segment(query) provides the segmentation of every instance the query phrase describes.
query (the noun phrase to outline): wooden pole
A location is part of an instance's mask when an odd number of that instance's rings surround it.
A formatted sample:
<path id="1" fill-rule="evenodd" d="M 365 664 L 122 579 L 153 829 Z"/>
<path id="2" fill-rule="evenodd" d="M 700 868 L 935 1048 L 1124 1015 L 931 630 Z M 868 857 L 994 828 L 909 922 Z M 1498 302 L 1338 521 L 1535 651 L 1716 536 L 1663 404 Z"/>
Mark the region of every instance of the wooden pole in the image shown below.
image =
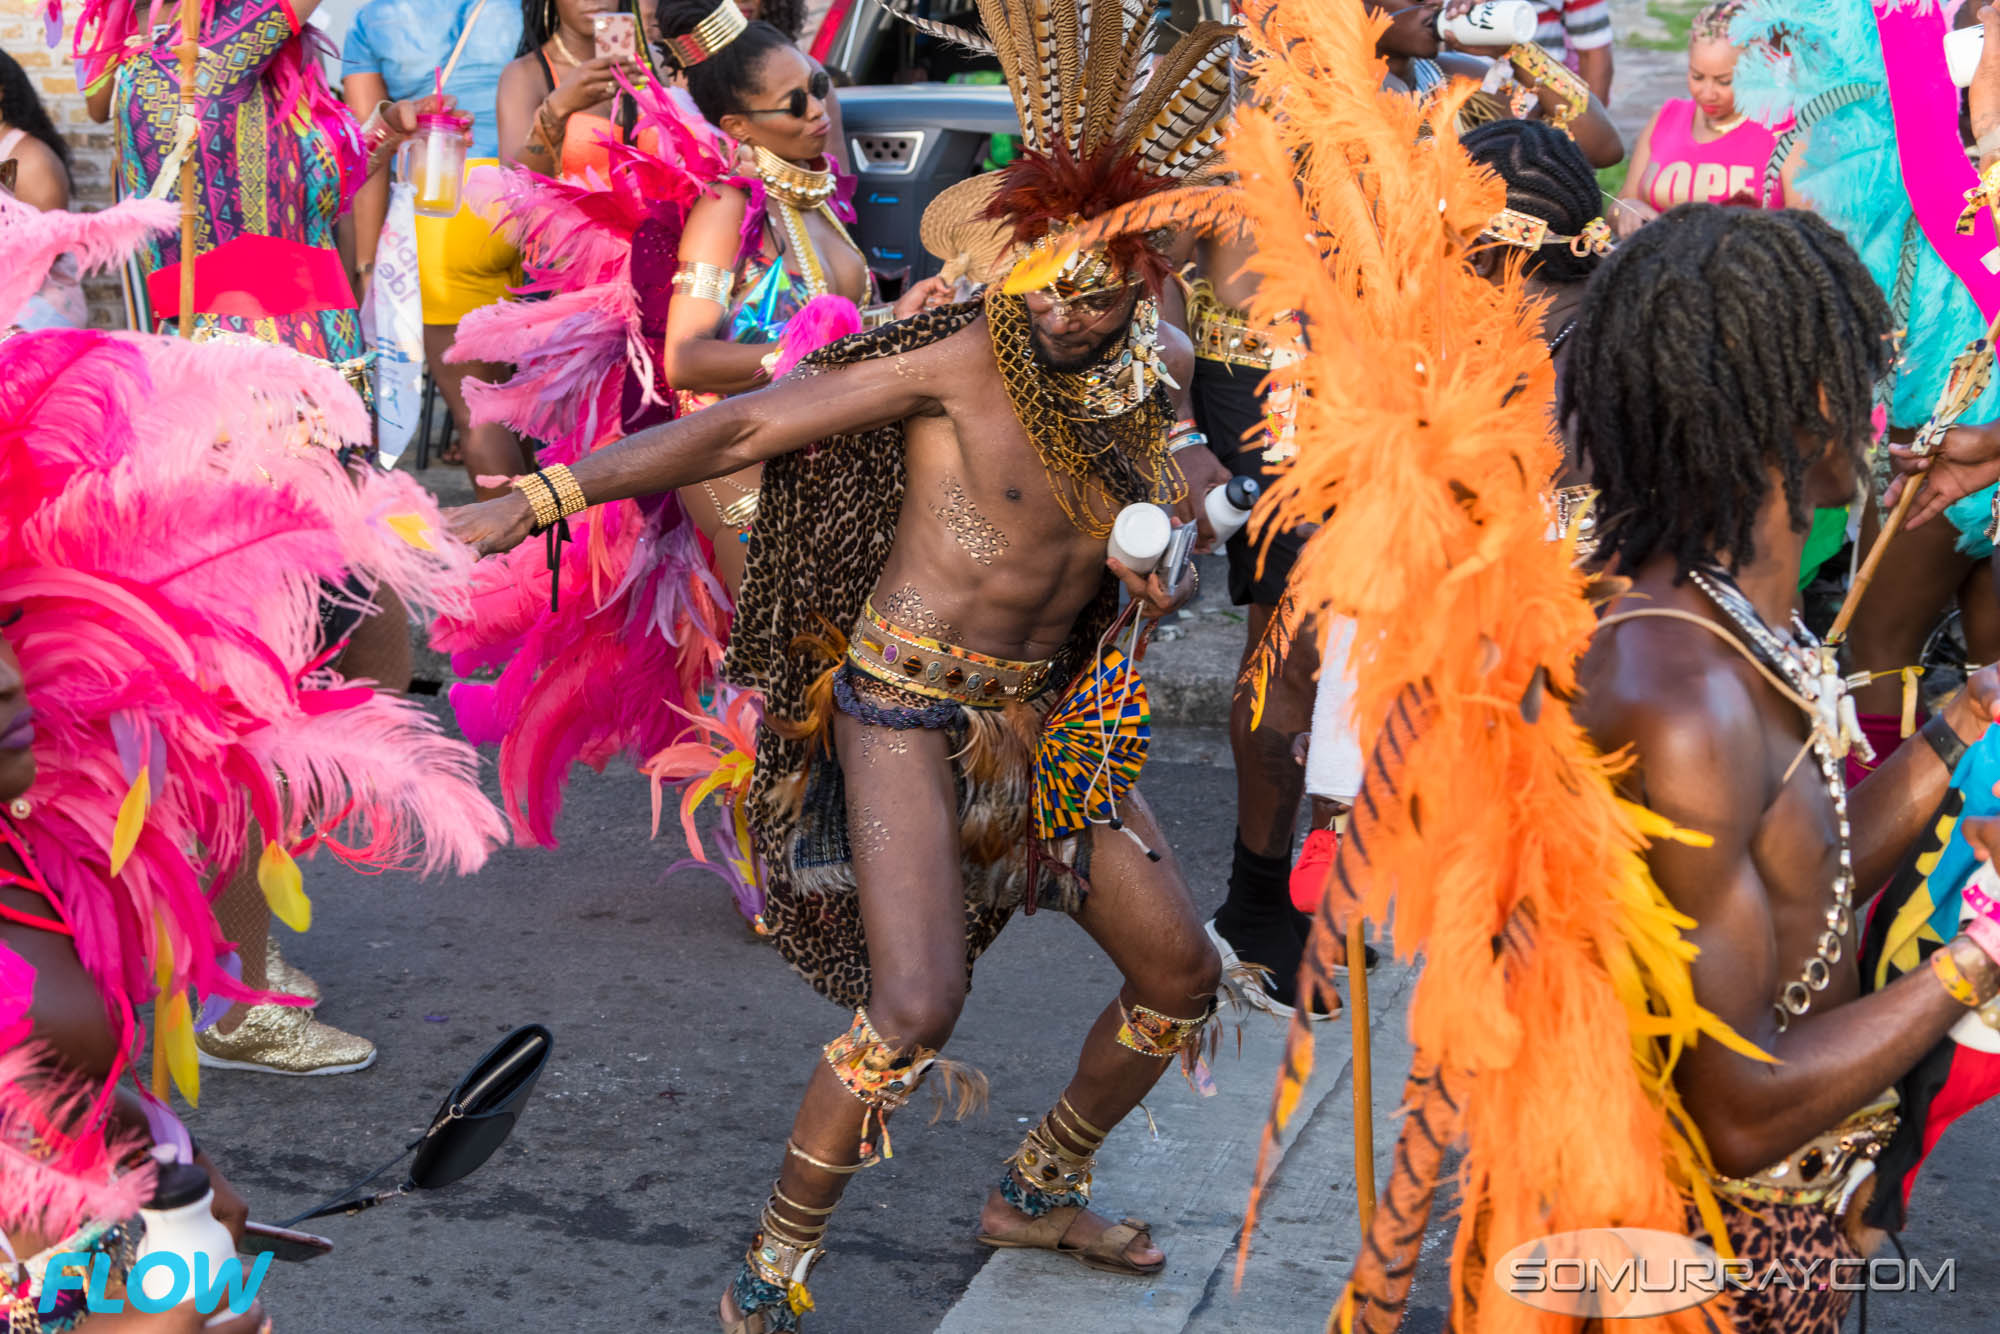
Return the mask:
<path id="1" fill-rule="evenodd" d="M 1909 478 L 1895 506 L 1885 520 L 1882 528 L 1863 561 L 1828 633 L 1826 642 L 1831 646 L 1842 644 L 1862 596 L 1875 576 L 1893 537 L 1902 526 L 1916 497 L 1924 488 L 1927 478 L 1920 473 Z"/>
<path id="2" fill-rule="evenodd" d="M 1368 983 L 1362 913 L 1357 902 L 1348 922 L 1346 951 L 1349 983 L 1349 1008 L 1352 1038 L 1352 1057 L 1355 1141 L 1355 1180 L 1362 1232 L 1369 1232 L 1376 1204 L 1373 1158 L 1371 1034 L 1369 1019 Z"/>
<path id="3" fill-rule="evenodd" d="M 198 239 L 197 145 L 191 143 L 182 161 L 180 175 L 181 219 L 179 327 L 182 336 L 192 338 L 194 332 L 195 262 Z M 181 0 L 180 105 L 182 118 L 196 115 L 200 24 L 205 0 Z M 174 138 L 178 141 L 179 127 L 177 123 Z"/>

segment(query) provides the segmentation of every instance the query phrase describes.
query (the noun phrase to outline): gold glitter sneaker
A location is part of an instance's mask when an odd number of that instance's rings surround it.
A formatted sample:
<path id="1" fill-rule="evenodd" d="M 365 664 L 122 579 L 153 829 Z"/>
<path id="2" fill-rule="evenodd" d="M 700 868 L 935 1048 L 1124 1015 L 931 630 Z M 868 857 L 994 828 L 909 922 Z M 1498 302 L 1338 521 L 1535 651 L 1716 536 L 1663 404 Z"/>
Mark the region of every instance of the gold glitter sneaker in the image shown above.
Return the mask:
<path id="1" fill-rule="evenodd" d="M 365 1069 L 376 1060 L 377 1050 L 371 1041 L 319 1022 L 305 1008 L 267 1003 L 251 1007 L 233 1032 L 223 1033 L 216 1027 L 196 1034 L 197 1055 L 201 1066 L 295 1076 L 333 1075 Z"/>
<path id="2" fill-rule="evenodd" d="M 307 998 L 309 1009 L 318 1004 L 322 994 L 318 983 L 303 971 L 292 965 L 281 956 L 277 940 L 274 936 L 268 940 L 266 948 L 266 973 L 267 989 L 273 992 Z"/>

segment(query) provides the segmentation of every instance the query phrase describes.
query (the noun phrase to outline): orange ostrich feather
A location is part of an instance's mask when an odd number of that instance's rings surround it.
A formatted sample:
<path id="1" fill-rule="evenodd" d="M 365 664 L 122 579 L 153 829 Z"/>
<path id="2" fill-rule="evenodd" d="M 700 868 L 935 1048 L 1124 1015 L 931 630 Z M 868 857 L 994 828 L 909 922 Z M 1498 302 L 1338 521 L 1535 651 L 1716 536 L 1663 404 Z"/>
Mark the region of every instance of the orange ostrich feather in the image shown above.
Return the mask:
<path id="1" fill-rule="evenodd" d="M 1374 46 L 1386 23 L 1355 0 L 1250 0 L 1244 6 L 1255 104 L 1241 107 L 1227 149 L 1257 241 L 1254 319 L 1268 326 L 1294 311 L 1307 332 L 1307 355 L 1274 376 L 1297 387 L 1296 455 L 1263 501 L 1283 524 L 1319 524 L 1293 575 L 1301 615 L 1354 617 L 1355 724 L 1374 753 L 1302 967 L 1301 990 L 1332 996 L 1331 951 L 1352 911 L 1392 928 L 1396 955 L 1426 960 L 1408 1015 L 1416 1054 L 1393 1171 L 1338 1316 L 1341 1329 L 1387 1330 L 1399 1323 L 1447 1142 L 1459 1141 L 1461 1218 L 1454 1262 L 1455 1327 L 1490 1334 L 1575 1328 L 1577 1321 L 1536 1311 L 1499 1291 L 1489 1265 L 1514 1245 L 1567 1229 L 1618 1225 L 1683 1231 L 1690 1198 L 1714 1217 L 1700 1170 L 1706 1156 L 1670 1082 L 1681 1047 L 1704 1038 L 1753 1051 L 1694 1000 L 1684 919 L 1653 884 L 1640 854 L 1648 837 L 1689 837 L 1615 796 L 1619 760 L 1597 755 L 1567 707 L 1595 620 L 1571 539 L 1551 540 L 1548 492 L 1561 458 L 1549 421 L 1553 378 L 1538 315 L 1516 272 L 1497 284 L 1472 271 L 1467 256 L 1505 192 L 1462 151 L 1453 124 L 1468 83 L 1426 102 L 1378 91 L 1384 71 Z M 1310 1068 L 1310 1032 L 1294 1024 L 1266 1137 L 1266 1158 Z M 1705 1329 L 1712 1311 L 1632 1322 L 1635 1329 Z"/>

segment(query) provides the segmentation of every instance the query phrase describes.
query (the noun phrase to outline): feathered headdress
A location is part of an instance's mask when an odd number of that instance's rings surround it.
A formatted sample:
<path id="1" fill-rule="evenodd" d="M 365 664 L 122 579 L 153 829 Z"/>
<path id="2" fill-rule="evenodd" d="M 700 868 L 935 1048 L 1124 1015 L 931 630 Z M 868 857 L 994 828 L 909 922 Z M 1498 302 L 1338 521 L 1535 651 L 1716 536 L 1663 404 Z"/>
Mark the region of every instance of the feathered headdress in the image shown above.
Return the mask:
<path id="1" fill-rule="evenodd" d="M 984 214 L 1011 225 L 1016 245 L 1031 248 L 1152 195 L 1182 185 L 1213 162 L 1230 111 L 1235 27 L 1201 21 L 1163 54 L 1147 59 L 1155 33 L 1151 4 L 1131 0 L 976 0 L 985 35 L 891 10 L 920 31 L 996 57 L 1023 123 L 1024 152 L 1004 169 L 959 183 L 941 194 L 931 207 L 964 213 L 966 196 L 985 197 Z M 1100 228 L 1089 247 L 1065 246 L 1059 263 L 1037 286 L 1058 284 L 1080 290 L 1144 280 L 1156 287 L 1171 267 L 1145 227 L 1105 232 Z"/>
<path id="2" fill-rule="evenodd" d="M 335 370 L 274 345 L 194 344 L 155 336 L 54 329 L 0 340 L 0 605 L 19 615 L 4 633 L 21 658 L 27 698 L 37 713 L 37 781 L 12 814 L 22 845 L 74 929 L 77 954 L 111 1007 L 126 1013 L 152 999 L 157 1011 L 156 1083 L 168 1069 L 193 1101 L 192 991 L 203 997 L 256 1000 L 231 973 L 207 894 L 241 863 L 253 818 L 264 840 L 258 874 L 275 913 L 299 930 L 309 915 L 295 858 L 321 846 L 363 867 L 477 868 L 504 829 L 477 785 L 475 752 L 445 736 L 421 707 L 328 671 L 316 604 L 350 579 L 391 590 L 420 611 L 456 606 L 472 560 L 444 538 L 435 505 L 406 474 L 349 475 L 333 447 L 368 441 L 367 411 Z M 0 198 L 0 273 L 46 261 L 49 215 Z M 171 225 L 174 205 L 134 200 L 79 224 L 97 231 Z"/>
<path id="3" fill-rule="evenodd" d="M 1549 422 L 1554 373 L 1518 269 L 1491 283 L 1468 262 L 1505 191 L 1458 143 L 1455 112 L 1470 84 L 1425 100 L 1383 92 L 1376 43 L 1388 20 L 1355 0 L 1252 0 L 1245 6 L 1255 95 L 1240 109 L 1227 151 L 1257 236 L 1252 317 L 1267 328 L 1291 311 L 1308 332 L 1305 355 L 1278 377 L 1297 391 L 1297 456 L 1271 487 L 1277 525 L 1321 525 L 1303 550 L 1292 584 L 1305 610 L 1353 617 L 1354 723 L 1374 754 L 1314 926 L 1266 1149 L 1290 1112 L 1313 1063 L 1306 998 L 1333 994 L 1333 948 L 1351 915 L 1392 925 L 1397 954 L 1427 959 L 1408 1012 L 1415 1054 L 1393 1169 L 1340 1314 L 1340 1329 L 1391 1330 L 1400 1320 L 1448 1146 L 1463 1145 L 1453 1301 L 1458 1328 L 1494 1333 L 1571 1327 L 1502 1293 L 1491 1261 L 1519 1243 L 1569 1229 L 1613 1224 L 1683 1230 L 1688 1198 L 1701 1192 L 1701 1150 L 1670 1079 L 1676 1053 L 1695 1039 L 1742 1043 L 1694 1000 L 1682 918 L 1651 881 L 1639 849 L 1673 830 L 1614 794 L 1618 762 L 1596 754 L 1567 706 L 1596 621 L 1572 540 L 1548 541 L 1549 489 L 1562 457 Z"/>

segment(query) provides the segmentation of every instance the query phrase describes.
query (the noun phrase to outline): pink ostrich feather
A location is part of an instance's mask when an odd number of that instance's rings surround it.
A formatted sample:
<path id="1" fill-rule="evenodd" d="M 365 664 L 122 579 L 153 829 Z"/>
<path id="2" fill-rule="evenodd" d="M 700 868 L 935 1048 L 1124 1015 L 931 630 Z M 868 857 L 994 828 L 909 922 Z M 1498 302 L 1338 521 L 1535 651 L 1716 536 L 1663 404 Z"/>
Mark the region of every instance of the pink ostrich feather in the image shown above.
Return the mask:
<path id="1" fill-rule="evenodd" d="M 52 1246 L 92 1221 L 131 1219 L 152 1195 L 155 1169 L 150 1159 L 133 1171 L 121 1172 L 118 1165 L 139 1147 L 135 1136 L 108 1137 L 90 1114 L 98 1094 L 87 1082 L 64 1074 L 52 1052 L 36 1043 L 0 1051 L 0 1228 L 13 1235 L 34 1231 Z"/>
<path id="2" fill-rule="evenodd" d="M 89 215 L 59 210 L 45 212 L 0 193 L 0 252 L 8 256 L 8 264 L 0 272 L 0 327 L 4 325 L 42 285 L 55 261 L 66 253 L 72 255 L 85 271 L 98 271 L 118 263 L 148 236 L 172 230 L 179 222 L 179 205 L 171 201 L 135 199 Z"/>
<path id="3" fill-rule="evenodd" d="M 812 298 L 787 322 L 779 343 L 779 354 L 772 371 L 774 377 L 785 374 L 811 353 L 838 340 L 860 332 L 862 328 L 861 314 L 854 302 L 843 296 L 829 293 Z"/>
<path id="4" fill-rule="evenodd" d="M 504 835 L 504 822 L 476 785 L 476 756 L 409 704 L 339 680 L 323 668 L 316 603 L 322 583 L 355 576 L 433 614 L 461 609 L 472 555 L 447 537 L 434 504 L 407 477 L 350 478 L 328 445 L 367 439 L 366 411 L 337 375 L 284 349 L 72 331 L 21 334 L 0 345 L 0 597 L 22 613 L 6 635 L 22 659 L 27 696 L 38 712 L 37 780 L 17 829 L 74 925 L 79 959 L 114 1008 L 153 1000 L 160 942 L 172 952 L 166 991 L 257 1001 L 231 972 L 207 896 L 245 856 L 253 817 L 264 836 L 301 855 L 321 843 L 367 867 L 473 868 Z M 120 811 L 142 778 L 150 793 L 129 852 L 114 864 Z M 0 236 L 0 272 L 14 258 Z"/>

